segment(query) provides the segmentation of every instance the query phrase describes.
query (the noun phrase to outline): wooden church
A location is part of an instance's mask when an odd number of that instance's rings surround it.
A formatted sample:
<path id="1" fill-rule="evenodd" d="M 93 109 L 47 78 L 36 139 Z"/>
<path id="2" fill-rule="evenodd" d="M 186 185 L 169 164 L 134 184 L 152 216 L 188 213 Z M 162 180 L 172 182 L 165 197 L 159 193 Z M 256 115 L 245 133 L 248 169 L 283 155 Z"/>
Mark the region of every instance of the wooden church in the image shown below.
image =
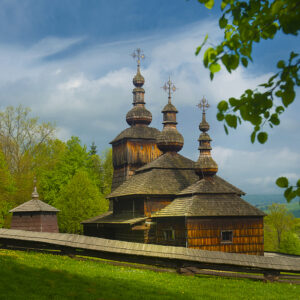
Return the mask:
<path id="1" fill-rule="evenodd" d="M 101 237 L 110 239 L 186 247 L 198 249 L 262 255 L 264 250 L 263 223 L 264 213 L 248 203 L 241 198 L 245 193 L 216 175 L 218 166 L 211 156 L 211 139 L 208 134 L 209 126 L 205 118 L 205 111 L 208 105 L 204 98 L 198 107 L 203 110 L 202 119 L 199 128 L 201 132 L 199 139 L 200 156 L 196 163 L 178 153 L 183 147 L 184 139 L 177 129 L 176 115 L 178 111 L 172 103 L 171 95 L 177 89 L 169 79 L 164 88 L 168 93 L 168 102 L 162 111 L 163 115 L 163 131 L 148 127 L 152 119 L 151 113 L 145 108 L 143 83 L 144 79 L 140 72 L 140 60 L 143 56 L 139 48 L 132 56 L 137 57 L 137 73 L 133 80 L 133 107 L 127 114 L 126 119 L 130 127 L 121 132 L 112 142 L 114 174 L 111 193 L 109 196 L 111 211 L 104 214 L 82 222 L 85 235 Z"/>

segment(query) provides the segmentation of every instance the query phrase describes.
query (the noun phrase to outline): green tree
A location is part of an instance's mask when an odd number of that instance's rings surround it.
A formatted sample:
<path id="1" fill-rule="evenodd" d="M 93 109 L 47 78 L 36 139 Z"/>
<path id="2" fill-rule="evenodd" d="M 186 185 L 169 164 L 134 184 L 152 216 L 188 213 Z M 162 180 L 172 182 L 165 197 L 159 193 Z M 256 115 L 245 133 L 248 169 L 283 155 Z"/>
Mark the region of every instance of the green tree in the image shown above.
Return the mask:
<path id="1" fill-rule="evenodd" d="M 219 28 L 224 31 L 224 39 L 216 46 L 207 48 L 203 57 L 204 66 L 210 70 L 210 78 L 213 79 L 215 74 L 221 70 L 222 63 L 229 73 L 241 64 L 246 68 L 252 60 L 252 53 L 253 45 L 264 40 L 272 39 L 280 32 L 287 35 L 297 36 L 300 28 L 300 2 L 296 0 L 251 0 L 247 1 L 237 0 L 222 0 L 221 5 L 222 15 L 219 19 Z M 257 138 L 259 143 L 266 143 L 268 135 L 265 129 L 266 123 L 271 128 L 280 124 L 280 116 L 295 99 L 295 87 L 300 85 L 299 71 L 300 67 L 299 54 L 292 51 L 287 58 L 277 61 L 277 71 L 267 82 L 260 85 L 260 89 L 248 89 L 238 98 L 231 98 L 227 101 L 223 100 L 219 102 L 218 107 L 217 119 L 224 123 L 224 130 L 228 135 L 228 127 L 236 129 L 238 125 L 244 122 L 250 123 L 253 129 L 250 139 L 253 144 Z M 288 179 L 284 177 L 279 177 L 276 182 L 278 186 L 285 189 L 284 195 L 288 202 L 300 194 L 300 178 L 295 186 L 290 185 Z M 214 0 L 197 0 L 211 10 L 214 5 Z M 207 34 L 204 41 L 196 50 L 197 56 L 209 38 Z"/>
<path id="2" fill-rule="evenodd" d="M 100 192 L 96 185 L 85 170 L 78 170 L 69 182 L 63 187 L 59 196 L 54 202 L 54 204 L 60 211 L 58 218 L 60 230 L 64 232 L 75 233 L 82 233 L 82 226 L 80 222 L 86 219 L 107 211 L 108 207 L 108 202 Z"/>
<path id="3" fill-rule="evenodd" d="M 13 208 L 14 204 L 13 197 L 15 190 L 15 183 L 12 176 L 11 175 L 4 157 L 4 155 L 0 148 L 0 228 L 4 226 L 7 222 L 7 217 L 9 213 L 9 210 Z"/>
<path id="4" fill-rule="evenodd" d="M 268 214 L 265 218 L 265 230 L 266 250 L 277 251 L 288 246 L 284 244 L 284 238 L 288 238 L 288 234 L 293 232 L 296 224 L 296 220 L 292 214 L 288 212 L 286 206 L 283 204 L 275 204 L 275 203 L 270 206 L 269 205 Z M 291 238 L 289 235 L 289 241 Z"/>
<path id="5" fill-rule="evenodd" d="M 89 154 L 92 155 L 96 155 L 97 153 L 97 147 L 94 141 L 93 141 L 90 147 L 90 149 Z"/>

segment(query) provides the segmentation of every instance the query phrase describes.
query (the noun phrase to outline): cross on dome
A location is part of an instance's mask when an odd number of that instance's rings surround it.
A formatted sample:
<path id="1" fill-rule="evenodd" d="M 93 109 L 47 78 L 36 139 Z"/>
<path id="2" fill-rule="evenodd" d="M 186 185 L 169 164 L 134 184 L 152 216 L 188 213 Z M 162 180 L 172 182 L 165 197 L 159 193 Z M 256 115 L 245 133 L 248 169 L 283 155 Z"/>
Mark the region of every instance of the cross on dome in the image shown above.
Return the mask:
<path id="1" fill-rule="evenodd" d="M 162 88 L 167 92 L 168 92 L 168 102 L 171 103 L 171 94 L 175 92 L 177 89 L 176 87 L 170 79 L 170 78 L 169 76 L 169 80 L 166 82 Z"/>
<path id="2" fill-rule="evenodd" d="M 139 48 L 136 49 L 136 51 L 135 49 L 131 55 L 134 59 L 137 58 L 137 65 L 139 69 L 140 65 L 141 59 L 145 59 L 145 55 L 143 54 L 143 50 L 142 50 Z"/>
<path id="3" fill-rule="evenodd" d="M 205 98 L 204 96 L 197 106 L 201 111 L 202 108 L 202 112 L 205 113 L 205 110 L 209 108 L 210 106 L 208 102 Z"/>

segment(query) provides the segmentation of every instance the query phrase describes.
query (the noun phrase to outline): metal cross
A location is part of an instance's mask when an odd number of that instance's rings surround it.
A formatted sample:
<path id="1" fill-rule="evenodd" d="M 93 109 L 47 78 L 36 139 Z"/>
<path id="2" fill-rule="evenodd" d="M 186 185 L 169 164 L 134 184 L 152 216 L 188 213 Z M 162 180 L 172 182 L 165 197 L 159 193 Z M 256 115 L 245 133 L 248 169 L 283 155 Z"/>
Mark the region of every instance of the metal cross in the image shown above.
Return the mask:
<path id="1" fill-rule="evenodd" d="M 202 109 L 202 112 L 205 113 L 205 110 L 209 108 L 210 106 L 208 103 L 208 102 L 205 98 L 204 96 L 197 106 L 198 107 L 200 108 L 198 109 Z"/>
<path id="2" fill-rule="evenodd" d="M 139 68 L 140 66 L 141 59 L 145 59 L 145 55 L 143 54 L 143 50 L 142 50 L 139 48 L 136 49 L 136 51 L 135 49 L 131 55 L 134 59 L 137 58 L 137 63 Z"/>
<path id="3" fill-rule="evenodd" d="M 169 76 L 169 79 L 164 85 L 162 88 L 167 92 L 168 92 L 168 102 L 171 103 L 171 94 L 175 92 L 177 89 L 173 83 L 171 81 Z"/>

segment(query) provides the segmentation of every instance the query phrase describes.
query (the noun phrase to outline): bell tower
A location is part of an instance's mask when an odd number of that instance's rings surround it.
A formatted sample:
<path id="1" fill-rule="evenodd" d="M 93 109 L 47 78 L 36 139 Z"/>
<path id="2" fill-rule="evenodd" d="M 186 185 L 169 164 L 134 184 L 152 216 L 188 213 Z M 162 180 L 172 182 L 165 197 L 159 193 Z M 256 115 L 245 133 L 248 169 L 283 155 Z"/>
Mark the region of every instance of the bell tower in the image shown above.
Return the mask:
<path id="1" fill-rule="evenodd" d="M 156 139 L 160 131 L 155 128 L 148 127 L 152 120 L 152 113 L 146 109 L 144 98 L 145 91 L 143 87 L 145 80 L 141 73 L 140 68 L 141 60 L 145 58 L 142 50 L 138 48 L 133 52 L 132 57 L 137 60 L 137 72 L 133 79 L 134 88 L 132 92 L 133 94 L 133 106 L 126 116 L 126 120 L 130 127 L 121 132 L 111 143 L 112 144 L 113 162 L 114 171 L 112 183 L 112 190 L 113 190 L 120 185 L 134 174 L 135 170 L 157 158 L 161 153 L 156 144 Z"/>

